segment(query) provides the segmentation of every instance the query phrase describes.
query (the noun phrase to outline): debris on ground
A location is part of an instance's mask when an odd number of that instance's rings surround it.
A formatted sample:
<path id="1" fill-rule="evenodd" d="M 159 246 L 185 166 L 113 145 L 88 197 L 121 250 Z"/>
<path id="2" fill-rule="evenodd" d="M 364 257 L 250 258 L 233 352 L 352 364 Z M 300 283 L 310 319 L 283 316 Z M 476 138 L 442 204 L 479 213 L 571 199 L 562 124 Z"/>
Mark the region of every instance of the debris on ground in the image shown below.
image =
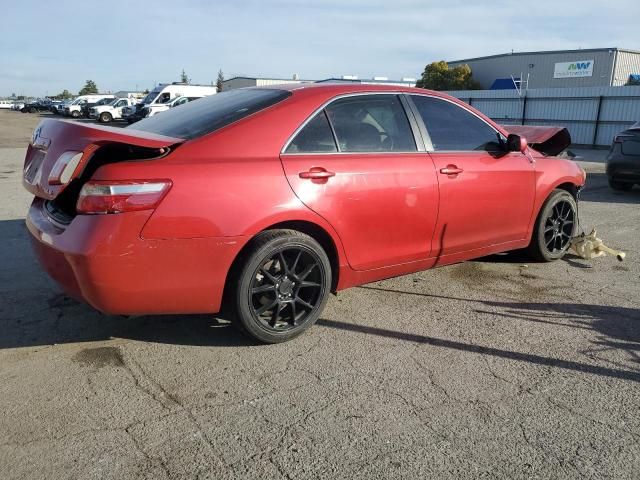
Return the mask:
<path id="1" fill-rule="evenodd" d="M 602 240 L 596 236 L 597 232 L 595 228 L 593 228 L 590 234 L 586 235 L 584 232 L 580 235 L 575 237 L 571 240 L 571 244 L 570 248 L 579 256 L 585 259 L 589 260 L 593 258 L 604 256 L 608 254 L 616 256 L 619 261 L 623 261 L 626 255 L 623 251 L 616 250 L 606 246 Z"/>

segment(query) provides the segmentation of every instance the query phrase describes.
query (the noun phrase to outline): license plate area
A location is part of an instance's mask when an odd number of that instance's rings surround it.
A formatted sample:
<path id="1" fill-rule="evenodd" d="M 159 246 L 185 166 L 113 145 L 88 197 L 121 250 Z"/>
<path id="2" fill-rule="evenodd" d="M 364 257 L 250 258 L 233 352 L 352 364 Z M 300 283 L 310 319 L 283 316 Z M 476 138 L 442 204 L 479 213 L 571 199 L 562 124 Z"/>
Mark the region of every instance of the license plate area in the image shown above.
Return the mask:
<path id="1" fill-rule="evenodd" d="M 31 160 L 28 164 L 25 170 L 24 174 L 24 178 L 27 183 L 34 185 L 38 183 L 40 172 L 46 153 L 40 150 L 36 150 L 34 149 Z"/>

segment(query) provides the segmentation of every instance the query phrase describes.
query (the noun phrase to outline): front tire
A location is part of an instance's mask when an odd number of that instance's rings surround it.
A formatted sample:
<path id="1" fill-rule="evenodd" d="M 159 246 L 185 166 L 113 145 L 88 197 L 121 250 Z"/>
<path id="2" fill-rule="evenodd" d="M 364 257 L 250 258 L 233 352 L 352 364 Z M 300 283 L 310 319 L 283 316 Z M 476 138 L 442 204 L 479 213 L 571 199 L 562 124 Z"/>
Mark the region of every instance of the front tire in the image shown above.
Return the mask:
<path id="1" fill-rule="evenodd" d="M 75 110 L 71 113 L 72 118 L 78 118 L 82 115 L 81 114 L 79 111 Z"/>
<path id="2" fill-rule="evenodd" d="M 99 117 L 99 121 L 102 123 L 110 123 L 112 120 L 112 115 L 108 112 L 102 112 Z"/>
<path id="3" fill-rule="evenodd" d="M 269 343 L 280 343 L 291 339 L 303 333 L 317 321 L 327 301 L 331 286 L 331 267 L 326 252 L 312 237 L 294 230 L 273 230 L 261 233 L 253 240 L 248 250 L 238 261 L 230 280 L 233 286 L 232 299 L 236 321 L 246 333 L 262 342 Z"/>
<path id="4" fill-rule="evenodd" d="M 571 239 L 574 235 L 577 223 L 577 206 L 576 201 L 570 193 L 564 190 L 554 190 L 545 202 L 537 218 L 530 244 L 527 249 L 527 253 L 536 260 L 548 262 L 560 259 L 564 256 L 569 248 Z"/>

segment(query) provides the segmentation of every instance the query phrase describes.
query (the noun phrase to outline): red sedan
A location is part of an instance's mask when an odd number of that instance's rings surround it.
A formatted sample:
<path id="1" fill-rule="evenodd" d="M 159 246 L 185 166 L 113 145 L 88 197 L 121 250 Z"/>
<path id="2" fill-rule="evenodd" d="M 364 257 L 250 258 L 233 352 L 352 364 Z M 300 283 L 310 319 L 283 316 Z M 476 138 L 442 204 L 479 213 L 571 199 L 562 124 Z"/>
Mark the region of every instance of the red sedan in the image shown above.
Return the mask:
<path id="1" fill-rule="evenodd" d="M 227 306 L 246 332 L 264 342 L 281 342 L 302 333 L 318 319 L 331 291 L 505 251 L 526 248 L 534 258 L 547 261 L 563 257 L 576 227 L 576 196 L 586 175 L 574 162 L 549 156 L 460 101 L 440 93 L 420 89 L 344 84 L 316 84 L 232 90 L 190 103 L 123 129 L 46 119 L 36 129 L 26 155 L 23 185 L 35 196 L 27 220 L 41 264 L 68 294 L 110 314 L 215 313 Z"/>

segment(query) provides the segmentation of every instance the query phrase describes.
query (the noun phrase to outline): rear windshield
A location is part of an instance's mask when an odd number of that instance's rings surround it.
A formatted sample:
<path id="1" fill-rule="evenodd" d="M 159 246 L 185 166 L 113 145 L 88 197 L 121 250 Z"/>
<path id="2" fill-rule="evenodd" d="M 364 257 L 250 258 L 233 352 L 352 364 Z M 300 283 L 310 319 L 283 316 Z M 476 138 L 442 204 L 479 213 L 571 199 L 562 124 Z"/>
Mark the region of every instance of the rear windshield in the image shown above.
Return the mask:
<path id="1" fill-rule="evenodd" d="M 284 90 L 270 89 L 255 89 L 238 89 L 205 97 L 195 102 L 190 102 L 168 112 L 141 120 L 127 128 L 180 138 L 191 139 L 205 135 L 257 112 L 275 104 L 290 96 L 290 92 Z"/>

